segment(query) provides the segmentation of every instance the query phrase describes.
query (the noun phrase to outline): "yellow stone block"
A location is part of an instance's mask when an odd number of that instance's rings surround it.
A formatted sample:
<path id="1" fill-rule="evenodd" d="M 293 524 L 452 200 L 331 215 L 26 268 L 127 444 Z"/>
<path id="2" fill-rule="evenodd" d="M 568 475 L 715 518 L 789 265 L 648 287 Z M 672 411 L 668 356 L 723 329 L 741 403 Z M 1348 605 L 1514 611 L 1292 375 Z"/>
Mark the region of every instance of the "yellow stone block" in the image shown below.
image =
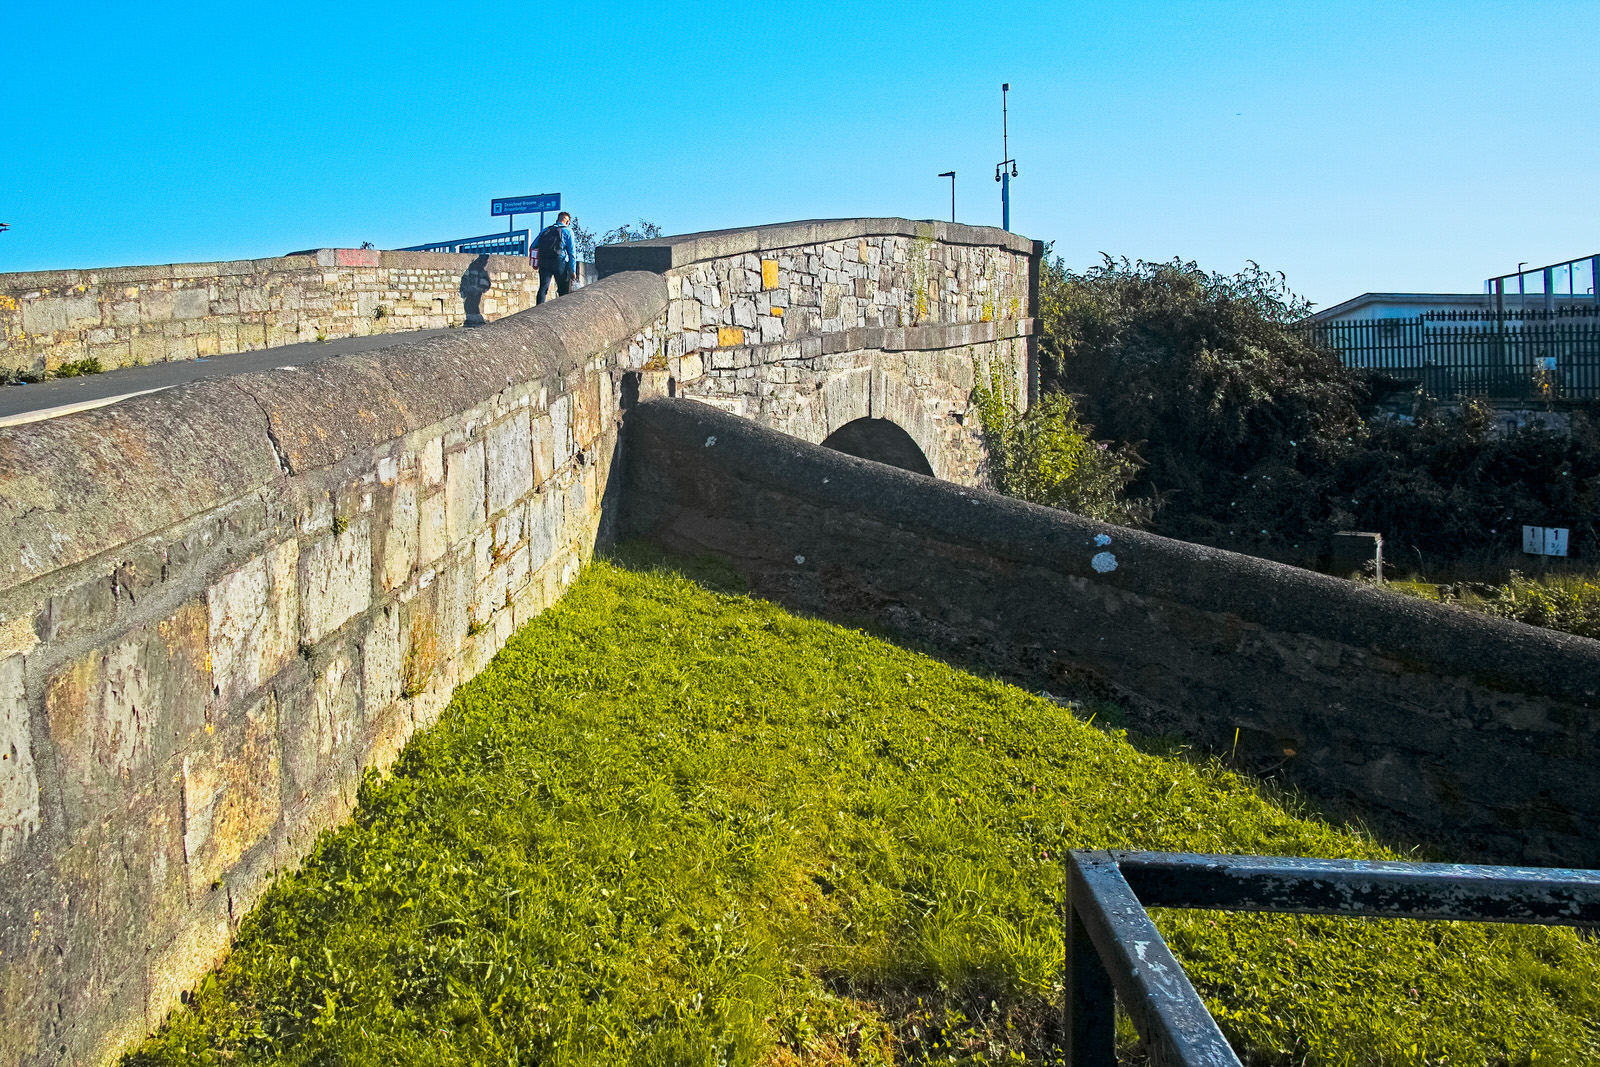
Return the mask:
<path id="1" fill-rule="evenodd" d="M 744 343 L 744 329 L 737 327 L 718 327 L 718 344 L 723 347 L 740 345 Z"/>
<path id="2" fill-rule="evenodd" d="M 780 307 L 773 307 L 771 310 L 771 314 L 775 317 L 781 318 L 784 313 L 784 308 Z"/>
<path id="3" fill-rule="evenodd" d="M 778 285 L 779 268 L 778 261 L 765 259 L 761 261 L 763 289 L 775 289 Z"/>

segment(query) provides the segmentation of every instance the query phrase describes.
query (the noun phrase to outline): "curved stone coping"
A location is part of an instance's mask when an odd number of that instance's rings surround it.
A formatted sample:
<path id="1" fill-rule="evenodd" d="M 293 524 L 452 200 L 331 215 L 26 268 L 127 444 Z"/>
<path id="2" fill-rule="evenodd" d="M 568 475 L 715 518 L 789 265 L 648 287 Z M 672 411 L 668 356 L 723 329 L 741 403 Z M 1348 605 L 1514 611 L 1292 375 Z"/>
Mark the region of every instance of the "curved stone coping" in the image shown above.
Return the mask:
<path id="1" fill-rule="evenodd" d="M 0 428 L 0 591 L 167 527 L 256 490 L 275 479 L 326 466 L 476 406 L 515 384 L 557 379 L 633 336 L 665 312 L 667 287 L 658 275 L 634 273 L 614 276 L 558 300 L 478 328 L 393 346 L 378 352 L 338 356 L 289 369 L 211 379 L 44 422 Z"/>
<path id="2" fill-rule="evenodd" d="M 659 273 L 687 265 L 737 255 L 878 236 L 925 237 L 944 244 L 1000 247 L 1022 255 L 1034 255 L 1042 249 L 1038 242 L 1002 229 L 933 221 L 915 221 L 898 218 L 859 218 L 851 219 L 813 220 L 747 228 L 700 232 L 596 248 L 596 268 L 601 277 L 624 271 L 641 270 Z"/>
<path id="3" fill-rule="evenodd" d="M 637 405 L 627 417 L 652 435 L 678 441 L 752 484 L 784 487 L 784 492 L 822 507 L 858 512 L 921 535 L 1022 565 L 1045 566 L 1079 579 L 1238 618 L 1273 631 L 1302 633 L 1360 648 L 1416 667 L 1418 686 L 1431 685 L 1429 673 L 1467 676 L 1492 689 L 1552 695 L 1590 708 L 1600 703 L 1600 641 L 1465 612 L 1265 560 L 1102 523 L 988 492 L 921 477 L 813 445 L 693 401 L 658 398 Z M 1092 562 L 1104 551 L 1115 556 L 1115 569 L 1103 572 Z"/>
<path id="4" fill-rule="evenodd" d="M 125 266 L 0 273 L 0 290 L 60 289 L 83 285 L 122 284 L 243 276 L 282 271 L 307 271 L 335 267 L 391 269 L 412 267 L 420 269 L 464 268 L 480 256 L 469 253 L 436 253 L 342 249 L 321 249 L 313 251 L 251 260 Z M 485 267 L 491 272 L 531 269 L 527 260 L 520 256 L 489 255 Z"/>

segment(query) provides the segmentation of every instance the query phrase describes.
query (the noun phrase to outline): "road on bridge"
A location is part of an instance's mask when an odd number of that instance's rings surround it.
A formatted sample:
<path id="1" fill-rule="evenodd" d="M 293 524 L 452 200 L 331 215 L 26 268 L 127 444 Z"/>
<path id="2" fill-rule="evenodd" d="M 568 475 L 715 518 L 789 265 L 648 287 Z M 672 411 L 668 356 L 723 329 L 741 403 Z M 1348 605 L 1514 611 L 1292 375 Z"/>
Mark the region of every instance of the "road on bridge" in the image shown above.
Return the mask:
<path id="1" fill-rule="evenodd" d="M 329 341 L 303 343 L 234 354 L 122 368 L 99 374 L 0 388 L 0 427 L 37 421 L 115 403 L 128 398 L 207 378 L 299 365 L 334 355 L 374 351 L 404 342 L 449 333 L 449 328 L 343 338 Z"/>

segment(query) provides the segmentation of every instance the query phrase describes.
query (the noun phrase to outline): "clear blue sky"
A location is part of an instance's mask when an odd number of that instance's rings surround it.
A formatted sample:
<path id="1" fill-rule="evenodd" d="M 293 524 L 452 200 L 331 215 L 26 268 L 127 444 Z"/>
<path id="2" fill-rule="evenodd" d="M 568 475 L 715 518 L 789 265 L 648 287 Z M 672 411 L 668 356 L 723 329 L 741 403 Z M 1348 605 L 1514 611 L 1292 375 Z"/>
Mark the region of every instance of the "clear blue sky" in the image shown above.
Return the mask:
<path id="1" fill-rule="evenodd" d="M 0 97 L 9 103 L 0 169 L 0 271 L 258 257 L 314 246 L 403 245 L 491 231 L 490 197 L 559 190 L 583 223 L 599 231 L 642 216 L 672 233 L 805 218 L 868 215 L 948 217 L 948 182 L 934 175 L 955 168 L 960 221 L 999 224 L 1000 82 L 1011 82 L 1011 149 L 1019 161 L 1012 228 L 1049 241 L 1075 267 L 1106 253 L 1160 259 L 1181 256 L 1229 273 L 1253 258 L 1324 306 L 1364 291 L 1478 291 L 1487 275 L 1600 250 L 1600 3 L 1331 2 L 871 3 L 514 4 L 510 3 L 38 4 L 12 3 L 0 47 Z"/>

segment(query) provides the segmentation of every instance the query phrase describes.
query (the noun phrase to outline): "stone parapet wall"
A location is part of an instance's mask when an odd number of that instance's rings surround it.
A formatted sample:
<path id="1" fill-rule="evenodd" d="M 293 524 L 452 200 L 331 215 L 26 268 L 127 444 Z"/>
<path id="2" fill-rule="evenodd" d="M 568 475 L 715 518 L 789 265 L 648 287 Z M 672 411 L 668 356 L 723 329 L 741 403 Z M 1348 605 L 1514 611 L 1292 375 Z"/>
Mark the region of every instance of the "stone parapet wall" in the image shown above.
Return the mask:
<path id="1" fill-rule="evenodd" d="M 224 956 L 235 927 L 278 871 L 295 866 L 321 831 L 346 817 L 364 771 L 385 768 L 412 732 L 435 721 L 457 683 L 473 676 L 519 627 L 562 593 L 601 538 L 628 353 L 640 364 L 656 354 L 667 301 L 659 276 L 619 275 L 540 309 L 483 328 L 279 371 L 211 380 L 75 415 L 0 431 L 0 1065 L 106 1062 L 160 1023 L 179 996 Z"/>
<path id="2" fill-rule="evenodd" d="M 1043 248 L 1029 239 L 997 229 L 895 219 L 822 220 L 668 238 L 597 249 L 598 270 L 645 269 L 661 271 L 668 285 L 666 347 L 656 369 L 665 378 L 654 392 L 697 399 L 816 444 L 857 418 L 887 418 L 911 434 L 940 478 L 975 485 L 984 480 L 981 428 L 968 411 L 976 368 L 1005 367 L 1021 408 L 1028 403 L 1037 263 Z"/>
<path id="3" fill-rule="evenodd" d="M 456 684 L 475 675 L 515 629 L 560 595 L 615 521 L 620 410 L 643 395 L 684 391 L 818 438 L 856 417 L 895 418 L 955 477 L 977 478 L 982 450 L 961 418 L 975 360 L 1026 359 L 1027 314 L 985 318 L 984 307 L 1024 299 L 1033 244 L 999 231 L 969 231 L 948 248 L 924 224 L 846 220 L 691 238 L 691 247 L 727 253 L 654 273 L 619 271 L 565 298 L 475 329 L 260 374 L 214 378 L 74 415 L 0 430 L 0 1065 L 105 1063 L 147 1032 L 226 951 L 234 929 L 267 885 L 349 812 L 362 774 L 386 767 L 410 734 L 436 720 Z M 365 263 L 271 260 L 257 291 L 272 290 L 279 266 L 322 279 L 407 277 L 453 256 L 386 252 Z M 66 300 L 149 284 L 149 292 L 210 294 L 216 265 L 185 278 L 42 275 L 35 288 Z M 746 309 L 802 307 L 804 328 L 765 344 L 738 334 Z M 938 315 L 911 315 L 920 260 L 935 278 Z M 811 243 L 757 258 L 753 282 L 746 257 L 809 234 Z"/>
<path id="4" fill-rule="evenodd" d="M 98 359 L 103 369 L 217 355 L 319 340 L 476 324 L 532 307 L 539 278 L 522 257 L 337 249 L 260 260 L 0 274 L 0 373 L 37 375 L 84 358 Z"/>
<path id="5" fill-rule="evenodd" d="M 759 595 L 848 624 L 880 627 L 963 663 L 1058 693 L 1092 691 L 1116 697 L 1140 731 L 1183 740 L 1247 770 L 1286 780 L 1335 813 L 1362 817 L 1406 844 L 1438 845 L 1455 859 L 1600 868 L 1600 642 L 1470 614 L 1258 559 L 1111 526 L 985 492 L 922 478 L 806 444 L 699 404 L 651 399 L 627 415 L 623 532 L 686 554 L 710 553 L 731 562 Z"/>

